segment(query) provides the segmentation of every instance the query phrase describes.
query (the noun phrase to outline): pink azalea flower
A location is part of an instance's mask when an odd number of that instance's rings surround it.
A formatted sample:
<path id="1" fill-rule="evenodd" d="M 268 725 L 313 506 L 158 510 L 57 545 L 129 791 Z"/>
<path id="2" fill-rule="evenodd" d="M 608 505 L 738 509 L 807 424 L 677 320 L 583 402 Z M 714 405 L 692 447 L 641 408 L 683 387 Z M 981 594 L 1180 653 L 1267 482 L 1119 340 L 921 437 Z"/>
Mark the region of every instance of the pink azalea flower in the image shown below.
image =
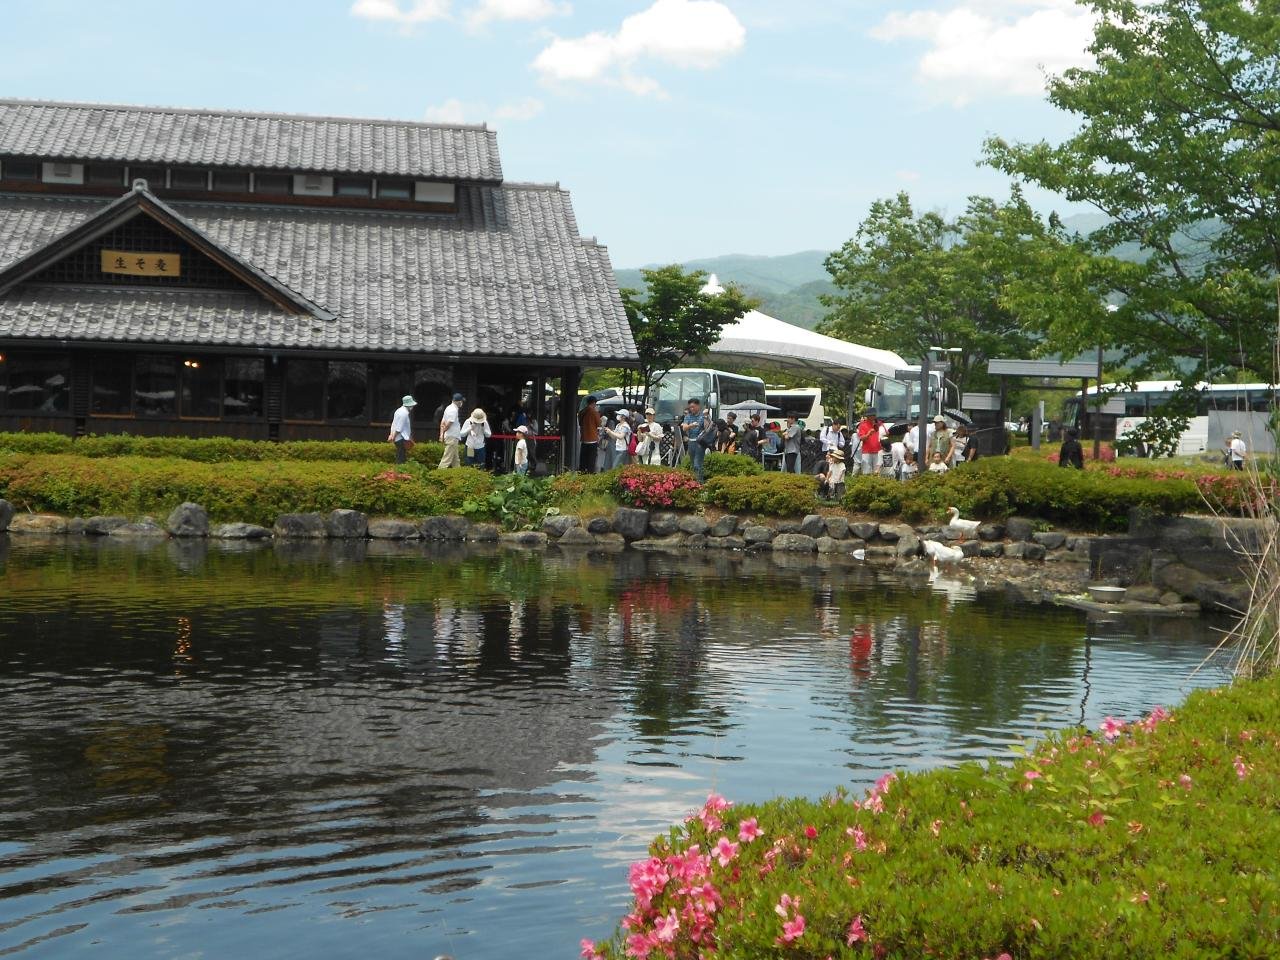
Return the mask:
<path id="1" fill-rule="evenodd" d="M 863 925 L 862 916 L 858 915 L 853 920 L 849 926 L 846 937 L 846 944 L 851 947 L 854 943 L 866 941 L 868 937 L 867 931 Z"/>
<path id="2" fill-rule="evenodd" d="M 1088 823 L 1095 827 L 1103 827 L 1105 820 L 1105 815 L 1100 811 L 1094 811 L 1088 818 Z"/>
<path id="3" fill-rule="evenodd" d="M 804 916 L 797 913 L 792 919 L 784 922 L 782 928 L 783 932 L 777 942 L 788 945 L 799 939 L 804 934 L 806 922 Z"/>
<path id="4" fill-rule="evenodd" d="M 745 820 L 740 824 L 738 833 L 739 839 L 742 843 L 749 843 L 753 840 L 763 835 L 762 831 L 758 828 L 756 817 L 752 817 Z"/>
<path id="5" fill-rule="evenodd" d="M 637 933 L 627 937 L 626 946 L 627 955 L 635 960 L 645 960 L 656 945 L 656 938 L 651 934 Z"/>
<path id="6" fill-rule="evenodd" d="M 798 908 L 800 904 L 800 897 L 793 898 L 788 894 L 782 894 L 778 903 L 774 909 L 776 914 L 786 920 L 793 908 Z"/>
<path id="7" fill-rule="evenodd" d="M 718 841 L 715 850 L 715 856 L 722 867 L 726 867 L 734 858 L 738 852 L 738 845 L 731 842 L 725 837 L 721 837 Z"/>
<path id="8" fill-rule="evenodd" d="M 1246 777 L 1248 773 L 1248 767 L 1240 756 L 1236 756 L 1234 759 L 1233 764 L 1238 780 L 1243 781 Z"/>
<path id="9" fill-rule="evenodd" d="M 853 827 L 846 829 L 846 834 L 854 840 L 856 851 L 861 852 L 866 850 L 867 846 L 866 834 L 858 824 Z"/>
<path id="10" fill-rule="evenodd" d="M 1190 791 L 1192 788 L 1193 782 L 1191 777 L 1185 773 L 1179 776 L 1179 785 L 1185 790 Z"/>
<path id="11" fill-rule="evenodd" d="M 604 960 L 604 956 L 597 948 L 593 941 L 585 938 L 581 940 L 581 949 L 580 956 L 585 960 Z"/>
<path id="12" fill-rule="evenodd" d="M 818 835 L 818 831 L 812 825 L 807 825 L 804 829 L 805 837 L 811 840 L 816 839 Z"/>
<path id="13" fill-rule="evenodd" d="M 891 783 L 897 779 L 896 775 L 891 772 L 885 774 L 876 781 L 875 786 L 875 794 L 884 795 L 888 793 L 890 788 Z"/>
<path id="14" fill-rule="evenodd" d="M 679 922 L 673 907 L 665 917 L 659 917 L 655 920 L 654 929 L 655 936 L 659 942 L 668 943 L 673 942 L 679 929 Z"/>
<path id="15" fill-rule="evenodd" d="M 935 819 L 930 826 L 931 831 L 935 837 L 940 836 L 940 832 L 943 822 L 941 819 Z"/>
<path id="16" fill-rule="evenodd" d="M 1123 730 L 1125 725 L 1123 721 L 1118 720 L 1113 717 L 1109 716 L 1104 718 L 1100 725 L 1100 730 L 1105 738 L 1109 741 L 1112 741 L 1119 737 Z"/>
<path id="17" fill-rule="evenodd" d="M 1032 781 L 1043 777 L 1040 771 L 1032 769 L 1024 772 L 1024 778 L 1028 781 Z"/>
<path id="18" fill-rule="evenodd" d="M 1130 902 L 1137 904 L 1147 903 L 1150 900 L 1147 890 L 1142 890 L 1140 893 L 1130 898 Z"/>
<path id="19" fill-rule="evenodd" d="M 717 812 L 724 812 L 734 805 L 722 796 L 714 793 L 709 795 L 704 805 L 705 810 Z"/>

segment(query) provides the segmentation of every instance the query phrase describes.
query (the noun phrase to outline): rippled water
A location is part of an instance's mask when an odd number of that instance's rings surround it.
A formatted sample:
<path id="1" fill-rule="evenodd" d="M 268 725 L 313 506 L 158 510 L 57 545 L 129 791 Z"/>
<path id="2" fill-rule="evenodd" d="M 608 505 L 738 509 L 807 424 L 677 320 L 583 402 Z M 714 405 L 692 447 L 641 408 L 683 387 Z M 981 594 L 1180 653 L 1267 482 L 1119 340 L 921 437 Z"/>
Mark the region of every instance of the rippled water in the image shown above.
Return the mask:
<path id="1" fill-rule="evenodd" d="M 742 802 L 868 783 L 880 773 L 1001 755 L 1012 741 L 1058 726 L 1141 712 L 1223 678 L 1216 670 L 1188 679 L 1214 637 L 1200 620 L 1100 625 L 1072 611 L 1026 606 L 945 580 L 912 590 L 866 567 L 722 557 L 583 559 L 370 545 L 222 549 L 202 544 L 44 546 L 0 538 L 0 956 L 203 957 L 575 957 L 580 936 L 605 936 L 628 906 L 624 866 L 714 789 Z"/>

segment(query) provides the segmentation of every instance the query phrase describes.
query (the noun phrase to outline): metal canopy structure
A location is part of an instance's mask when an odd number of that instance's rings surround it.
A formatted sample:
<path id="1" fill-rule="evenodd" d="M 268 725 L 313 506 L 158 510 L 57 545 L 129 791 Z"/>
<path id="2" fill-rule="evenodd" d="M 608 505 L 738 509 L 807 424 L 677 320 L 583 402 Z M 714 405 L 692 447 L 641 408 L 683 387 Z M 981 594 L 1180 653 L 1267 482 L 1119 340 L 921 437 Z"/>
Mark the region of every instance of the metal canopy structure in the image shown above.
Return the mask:
<path id="1" fill-rule="evenodd" d="M 895 372 L 908 365 L 901 357 L 891 351 L 867 347 L 817 333 L 753 310 L 723 329 L 720 338 L 705 356 L 709 361 L 771 367 L 812 376 L 824 377 L 838 383 L 849 383 L 858 375 L 874 375 L 894 378 Z M 712 274 L 703 289 L 703 293 L 714 294 L 725 291 L 716 276 Z"/>
<path id="2" fill-rule="evenodd" d="M 1044 360 L 993 359 L 988 362 L 988 374 L 1004 376 L 1068 379 L 1089 379 L 1096 375 L 1097 365 L 1091 362 L 1063 362 Z"/>

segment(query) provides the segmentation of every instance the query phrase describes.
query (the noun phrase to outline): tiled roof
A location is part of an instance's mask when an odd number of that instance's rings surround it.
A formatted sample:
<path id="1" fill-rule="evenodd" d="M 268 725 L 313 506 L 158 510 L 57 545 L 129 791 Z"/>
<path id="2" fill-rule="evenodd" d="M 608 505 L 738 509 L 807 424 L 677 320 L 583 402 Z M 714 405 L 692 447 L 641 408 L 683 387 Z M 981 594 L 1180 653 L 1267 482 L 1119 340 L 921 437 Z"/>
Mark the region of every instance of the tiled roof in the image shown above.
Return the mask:
<path id="1" fill-rule="evenodd" d="M 123 296 L 113 291 L 20 285 L 0 299 L 0 337 L 145 341 L 290 348 L 622 362 L 635 359 L 635 350 L 606 249 L 578 236 L 568 195 L 558 188 L 507 185 L 462 187 L 457 217 L 257 205 L 178 203 L 169 205 L 213 241 L 336 316 L 334 321 L 288 315 L 259 299 L 238 323 L 234 306 L 226 296 L 191 295 L 190 317 L 169 291 L 131 290 Z M 0 271 L 103 209 L 101 200 L 0 195 Z"/>
<path id="2" fill-rule="evenodd" d="M 489 182 L 501 182 L 502 174 L 495 133 L 482 127 L 364 119 L 50 102 L 0 99 L 0 153 L 54 159 L 125 163 L 189 165 Z"/>

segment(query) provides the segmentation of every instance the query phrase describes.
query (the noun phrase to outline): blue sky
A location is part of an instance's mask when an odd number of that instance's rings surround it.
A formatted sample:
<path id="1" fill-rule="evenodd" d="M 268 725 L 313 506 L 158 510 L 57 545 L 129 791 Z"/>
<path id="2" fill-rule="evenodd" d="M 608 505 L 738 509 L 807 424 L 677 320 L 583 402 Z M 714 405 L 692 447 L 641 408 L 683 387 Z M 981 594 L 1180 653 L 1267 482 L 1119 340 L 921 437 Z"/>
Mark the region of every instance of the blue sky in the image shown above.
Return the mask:
<path id="1" fill-rule="evenodd" d="M 496 127 L 508 179 L 559 182 L 572 191 L 582 232 L 606 242 L 619 268 L 733 253 L 770 255 L 837 246 L 852 234 L 874 199 L 907 189 L 920 206 L 958 213 L 970 193 L 1006 193 L 1005 178 L 975 165 L 984 136 L 1060 139 L 1075 123 L 1043 101 L 1040 69 L 1080 64 L 1089 33 L 1089 16 L 1068 0 L 366 0 L 228 0 L 206 5 L 174 0 L 45 0 L 6 6 L 6 56 L 0 60 L 0 96 L 478 122 Z M 1065 209 L 1050 196 L 1031 193 L 1039 207 Z"/>

